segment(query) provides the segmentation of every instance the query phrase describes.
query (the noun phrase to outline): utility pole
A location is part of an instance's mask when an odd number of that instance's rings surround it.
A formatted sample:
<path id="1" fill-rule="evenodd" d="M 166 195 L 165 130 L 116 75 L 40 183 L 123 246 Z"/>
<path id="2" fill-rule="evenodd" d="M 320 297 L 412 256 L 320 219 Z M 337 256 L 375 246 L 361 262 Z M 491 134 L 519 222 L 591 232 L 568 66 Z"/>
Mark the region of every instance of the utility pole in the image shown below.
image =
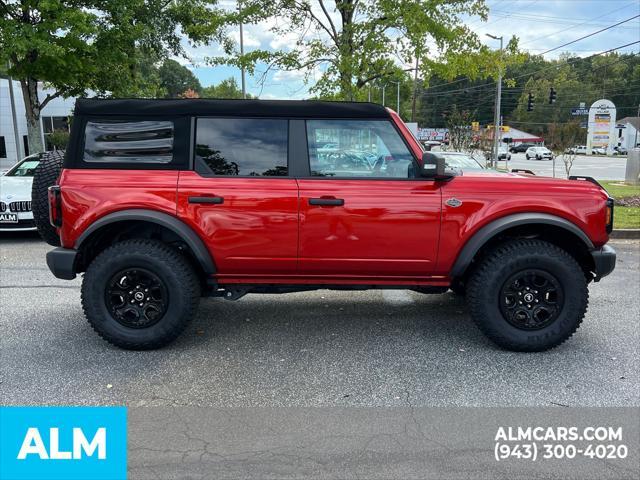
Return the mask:
<path id="1" fill-rule="evenodd" d="M 501 92 L 502 72 L 500 68 L 498 75 L 495 107 L 494 128 L 492 166 L 497 167 L 498 163 L 498 158 L 499 132 L 501 131 L 501 127 L 500 123 L 501 117 L 500 111 L 501 107 Z M 498 37 L 490 34 L 486 35 L 493 39 L 500 41 L 500 51 L 502 55 L 503 43 L 503 36 Z"/>
<path id="2" fill-rule="evenodd" d="M 416 59 L 414 75 L 414 81 L 413 90 L 412 103 L 411 118 L 411 122 L 415 122 L 416 109 L 417 93 L 418 72 L 419 62 L 419 57 L 416 53 Z"/>
<path id="3" fill-rule="evenodd" d="M 14 139 L 16 147 L 16 162 L 20 160 L 23 157 L 22 152 L 20 137 L 18 130 L 17 116 L 16 109 L 14 92 L 13 85 L 13 81 L 12 77 L 8 75 L 7 77 L 9 88 L 9 92 L 10 102 L 12 114 L 12 120 L 14 135 Z M 6 66 L 10 69 L 10 63 Z"/>
<path id="4" fill-rule="evenodd" d="M 385 94 L 386 84 L 383 84 L 382 89 L 382 105 L 384 108 L 385 104 Z"/>
<path id="5" fill-rule="evenodd" d="M 241 80 L 242 98 L 246 100 L 246 84 L 245 75 L 246 75 L 244 65 L 241 68 Z M 243 28 L 243 23 L 241 18 L 239 26 L 240 40 L 240 52 L 241 56 L 244 56 Z M 240 14 L 242 9 L 241 0 L 238 0 L 238 10 Z"/>
<path id="6" fill-rule="evenodd" d="M 399 116 L 400 114 L 400 81 L 396 81 L 390 80 L 390 83 L 393 83 L 397 85 L 397 107 L 396 114 L 397 112 Z"/>

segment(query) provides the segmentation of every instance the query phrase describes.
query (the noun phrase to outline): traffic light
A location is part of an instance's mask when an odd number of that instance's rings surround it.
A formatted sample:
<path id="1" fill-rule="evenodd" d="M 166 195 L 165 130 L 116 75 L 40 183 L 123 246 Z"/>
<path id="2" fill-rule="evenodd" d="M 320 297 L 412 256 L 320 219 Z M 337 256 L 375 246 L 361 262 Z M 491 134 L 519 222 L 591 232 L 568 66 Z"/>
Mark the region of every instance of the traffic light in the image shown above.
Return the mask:
<path id="1" fill-rule="evenodd" d="M 556 102 L 557 94 L 557 93 L 553 87 L 550 88 L 549 99 L 549 104 L 553 104 Z"/>
<path id="2" fill-rule="evenodd" d="M 534 107 L 534 104 L 535 96 L 531 93 L 528 94 L 527 111 L 529 112 L 533 111 Z"/>

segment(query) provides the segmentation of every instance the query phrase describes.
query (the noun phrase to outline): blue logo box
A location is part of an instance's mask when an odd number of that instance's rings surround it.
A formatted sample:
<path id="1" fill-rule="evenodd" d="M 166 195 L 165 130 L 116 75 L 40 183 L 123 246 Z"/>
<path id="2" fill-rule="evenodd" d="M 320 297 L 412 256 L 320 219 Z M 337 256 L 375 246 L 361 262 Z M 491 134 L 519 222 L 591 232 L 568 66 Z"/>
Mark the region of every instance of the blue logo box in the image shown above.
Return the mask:
<path id="1" fill-rule="evenodd" d="M 0 480 L 125 480 L 127 473 L 127 414 L 126 407 L 0 407 Z"/>

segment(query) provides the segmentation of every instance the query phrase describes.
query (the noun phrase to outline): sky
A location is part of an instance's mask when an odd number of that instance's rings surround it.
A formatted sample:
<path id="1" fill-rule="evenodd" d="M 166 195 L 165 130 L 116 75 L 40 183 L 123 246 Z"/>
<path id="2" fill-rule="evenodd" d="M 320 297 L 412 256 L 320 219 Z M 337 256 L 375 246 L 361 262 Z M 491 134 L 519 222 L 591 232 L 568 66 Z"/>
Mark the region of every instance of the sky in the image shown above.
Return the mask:
<path id="1" fill-rule="evenodd" d="M 634 16 L 640 14 L 640 0 L 486 0 L 490 15 L 485 22 L 476 17 L 464 17 L 464 21 L 490 48 L 499 48 L 499 42 L 486 36 L 487 32 L 496 36 L 504 36 L 505 43 L 514 35 L 518 37 L 520 48 L 536 55 Z M 310 97 L 308 89 L 319 72 L 313 72 L 310 81 L 305 84 L 303 72 L 270 70 L 263 83 L 258 80 L 266 68 L 258 64 L 256 75 L 247 77 L 247 92 L 262 99 L 302 99 Z M 568 52 L 581 56 L 586 56 L 640 40 L 640 17 L 544 55 L 548 59 L 557 58 L 561 53 Z M 211 67 L 206 65 L 206 58 L 222 54 L 216 45 L 194 48 L 185 42 L 184 46 L 191 60 L 179 60 L 194 72 L 204 87 L 215 84 L 229 77 L 235 77 L 240 85 L 240 72 L 236 67 L 221 66 Z M 273 23 L 255 25 L 245 25 L 244 30 L 245 51 L 259 48 L 268 50 L 285 49 L 292 43 L 292 39 L 274 35 L 269 30 Z M 236 0 L 221 0 L 222 8 L 235 9 Z M 622 52 L 640 52 L 640 43 L 617 51 Z M 329 0 L 324 2 L 331 12 L 335 4 Z M 239 40 L 239 31 L 231 31 L 234 38 Z M 270 22 L 283 22 L 287 19 L 275 19 Z"/>

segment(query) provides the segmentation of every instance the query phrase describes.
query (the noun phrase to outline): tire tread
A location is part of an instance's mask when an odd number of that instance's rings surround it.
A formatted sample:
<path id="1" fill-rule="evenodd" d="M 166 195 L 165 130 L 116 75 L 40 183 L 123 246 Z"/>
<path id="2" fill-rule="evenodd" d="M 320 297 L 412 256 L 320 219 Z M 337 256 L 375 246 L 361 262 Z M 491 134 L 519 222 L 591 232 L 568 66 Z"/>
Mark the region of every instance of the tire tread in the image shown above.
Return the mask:
<path id="1" fill-rule="evenodd" d="M 533 239 L 510 240 L 498 246 L 487 254 L 471 274 L 467 286 L 467 300 L 473 321 L 484 334 L 497 344 L 508 350 L 525 352 L 549 350 L 562 344 L 574 334 L 582 323 L 588 307 L 589 293 L 582 269 L 575 259 L 567 252 L 554 244 L 541 240 Z M 576 273 L 584 278 L 572 287 L 572 298 L 583 298 L 583 304 L 578 306 L 579 312 L 579 317 L 567 334 L 562 337 L 543 345 L 525 345 L 512 341 L 487 321 L 481 314 L 485 300 L 482 295 L 490 281 L 493 272 L 497 266 L 506 261 L 513 261 L 532 254 L 537 255 L 541 254 L 570 266 Z M 565 297 L 565 309 L 570 299 Z"/>
<path id="2" fill-rule="evenodd" d="M 197 311 L 200 295 L 200 285 L 196 274 L 189 262 L 180 252 L 160 241 L 147 239 L 132 239 L 116 243 L 105 249 L 93 260 L 84 276 L 81 292 L 81 300 L 84 313 L 91 327 L 105 340 L 111 344 L 128 350 L 147 350 L 156 349 L 166 345 L 176 339 L 184 330 Z M 157 261 L 166 263 L 169 267 L 178 277 L 183 288 L 181 292 L 173 292 L 184 296 L 186 309 L 181 312 L 181 321 L 170 324 L 171 328 L 165 331 L 162 337 L 151 341 L 143 342 L 132 342 L 121 339 L 104 331 L 95 321 L 96 317 L 102 315 L 96 304 L 90 297 L 88 286 L 93 280 L 94 273 L 99 271 L 120 256 L 126 256 L 134 253 L 147 256 Z"/>

